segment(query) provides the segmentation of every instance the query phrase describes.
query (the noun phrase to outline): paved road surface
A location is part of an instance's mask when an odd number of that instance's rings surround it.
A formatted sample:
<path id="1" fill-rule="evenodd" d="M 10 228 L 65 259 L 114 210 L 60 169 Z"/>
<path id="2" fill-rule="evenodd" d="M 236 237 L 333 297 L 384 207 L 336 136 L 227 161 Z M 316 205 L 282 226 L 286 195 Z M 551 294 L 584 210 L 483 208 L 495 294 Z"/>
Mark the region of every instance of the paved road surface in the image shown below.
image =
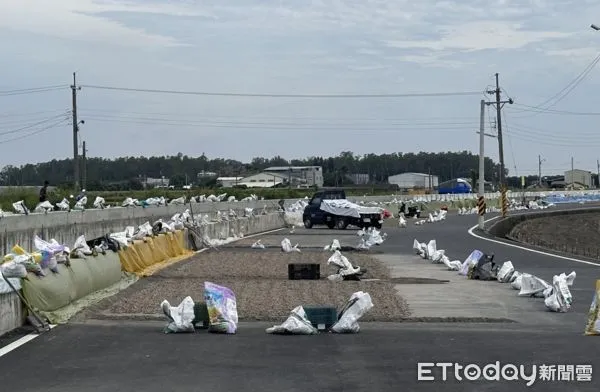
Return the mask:
<path id="1" fill-rule="evenodd" d="M 435 371 L 438 381 L 417 381 L 417 362 L 449 362 L 484 365 L 498 361 L 502 364 L 526 365 L 528 374 L 532 365 L 591 365 L 600 372 L 599 339 L 583 336 L 585 311 L 591 301 L 592 283 L 600 275 L 597 267 L 528 252 L 473 238 L 465 232 L 477 218 L 452 216 L 445 222 L 417 227 L 413 225 L 406 229 L 388 228 L 389 239 L 376 250 L 411 258 L 413 237 L 424 240 L 433 238 L 454 257 L 464 259 L 473 247 L 495 253 L 499 259 L 512 259 L 519 270 L 535 273 L 548 280 L 553 274 L 575 270 L 579 273 L 573 291 L 576 301 L 572 314 L 550 314 L 558 321 L 549 324 L 495 323 L 484 324 L 462 323 L 362 323 L 362 332 L 356 335 L 271 336 L 264 333 L 265 324 L 241 324 L 238 336 L 226 336 L 198 333 L 191 335 L 165 335 L 160 332 L 165 323 L 88 321 L 84 323 L 60 326 L 0 358 L 0 385 L 6 391 L 59 391 L 63 392 L 142 391 L 150 392 L 177 391 L 400 391 L 516 391 L 527 390 L 550 391 L 599 391 L 600 374 L 592 374 L 592 382 L 538 381 L 528 388 L 523 380 L 507 382 L 439 380 L 441 373 Z M 353 232 L 313 231 L 300 233 L 306 238 L 312 237 L 319 246 L 335 237 L 356 242 Z M 479 282 L 481 291 L 490 283 Z"/>

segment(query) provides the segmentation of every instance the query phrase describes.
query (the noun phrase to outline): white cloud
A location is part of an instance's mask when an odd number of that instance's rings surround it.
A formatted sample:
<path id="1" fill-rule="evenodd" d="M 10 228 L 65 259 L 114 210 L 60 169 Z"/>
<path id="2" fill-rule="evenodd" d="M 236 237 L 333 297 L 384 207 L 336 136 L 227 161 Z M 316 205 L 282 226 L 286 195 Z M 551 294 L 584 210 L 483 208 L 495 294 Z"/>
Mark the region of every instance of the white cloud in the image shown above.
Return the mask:
<path id="1" fill-rule="evenodd" d="M 517 49 L 522 48 L 530 44 L 552 39 L 570 37 L 570 33 L 546 31 L 526 31 L 521 29 L 521 24 L 506 22 L 473 22 L 454 26 L 447 26 L 440 28 L 440 38 L 436 40 L 389 40 L 384 43 L 389 47 L 405 49 L 414 48 L 420 48 L 441 51 L 447 50 L 474 51 L 489 49 Z"/>
<path id="2" fill-rule="evenodd" d="M 91 0 L 53 0 L 50 5 L 48 1 L 42 0 L 0 0 L 0 27 L 18 32 L 20 31 L 71 40 L 99 42 L 117 45 L 140 47 L 153 46 L 180 46 L 181 44 L 171 37 L 148 33 L 144 29 L 128 27 L 104 17 L 93 15 L 101 12 L 118 11 L 123 12 L 176 13 L 176 7 L 164 7 L 160 9 L 150 6 L 138 7 L 127 3 L 119 4 L 112 2 L 108 3 L 97 3 Z"/>

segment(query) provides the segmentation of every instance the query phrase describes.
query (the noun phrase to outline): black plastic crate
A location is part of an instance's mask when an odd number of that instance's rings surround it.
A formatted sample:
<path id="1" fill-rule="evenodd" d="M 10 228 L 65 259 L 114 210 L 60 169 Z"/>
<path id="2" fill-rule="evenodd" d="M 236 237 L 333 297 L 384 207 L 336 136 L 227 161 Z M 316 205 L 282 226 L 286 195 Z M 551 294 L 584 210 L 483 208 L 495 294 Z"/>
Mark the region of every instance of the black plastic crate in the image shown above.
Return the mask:
<path id="1" fill-rule="evenodd" d="M 320 330 L 328 330 L 338 320 L 338 316 L 337 311 L 335 307 L 328 305 L 323 306 L 302 306 L 306 314 L 307 318 L 316 329 Z"/>
<path id="2" fill-rule="evenodd" d="M 202 302 L 196 302 L 194 305 L 194 313 L 195 317 L 192 323 L 194 327 L 200 329 L 204 329 L 208 328 L 209 324 L 209 317 L 206 303 Z"/>
<path id="3" fill-rule="evenodd" d="M 288 280 L 320 280 L 320 264 L 288 264 Z"/>

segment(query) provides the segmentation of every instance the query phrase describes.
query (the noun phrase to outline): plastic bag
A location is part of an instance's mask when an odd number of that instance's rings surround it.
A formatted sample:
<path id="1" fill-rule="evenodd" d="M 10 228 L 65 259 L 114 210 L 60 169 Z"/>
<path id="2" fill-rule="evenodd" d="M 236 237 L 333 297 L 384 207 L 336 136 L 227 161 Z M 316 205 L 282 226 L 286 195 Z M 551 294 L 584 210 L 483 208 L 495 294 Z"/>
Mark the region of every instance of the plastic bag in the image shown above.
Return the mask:
<path id="1" fill-rule="evenodd" d="M 97 209 L 104 209 L 106 204 L 105 199 L 99 196 L 97 196 L 94 201 L 93 203 L 93 207 Z"/>
<path id="2" fill-rule="evenodd" d="M 405 218 L 401 215 L 400 214 L 398 222 L 398 226 L 401 228 L 406 228 L 407 226 L 407 222 Z"/>
<path id="3" fill-rule="evenodd" d="M 467 276 L 469 279 L 490 281 L 488 280 L 497 280 L 498 266 L 497 264 L 493 262 L 494 256 L 492 255 L 486 255 L 484 254 L 475 265 L 470 268 Z"/>
<path id="4" fill-rule="evenodd" d="M 23 278 L 27 277 L 28 272 L 23 263 L 20 263 L 14 260 L 13 260 L 0 265 L 0 269 L 3 275 L 7 278 Z"/>
<path id="5" fill-rule="evenodd" d="M 266 329 L 266 333 L 271 334 L 283 334 L 306 335 L 318 334 L 318 331 L 307 318 L 304 310 L 302 306 L 298 306 L 292 310 L 288 318 L 281 324 Z"/>
<path id="6" fill-rule="evenodd" d="M 83 196 L 80 200 L 78 200 L 73 208 L 75 210 L 84 210 L 87 203 L 87 196 Z"/>
<path id="7" fill-rule="evenodd" d="M 265 249 L 265 245 L 261 243 L 261 240 L 259 239 L 251 245 L 251 248 L 254 249 Z"/>
<path id="8" fill-rule="evenodd" d="M 511 282 L 511 288 L 515 289 L 516 290 L 521 290 L 521 286 L 523 275 L 529 275 L 527 274 L 523 274 L 516 271 L 513 274 L 513 279 Z"/>
<path id="9" fill-rule="evenodd" d="M 164 300 L 161 304 L 161 308 L 169 320 L 169 324 L 165 327 L 164 332 L 167 333 L 194 332 L 194 328 L 193 321 L 195 317 L 194 310 L 194 301 L 190 296 L 186 296 L 183 300 L 177 307 L 172 307 L 168 301 Z"/>
<path id="10" fill-rule="evenodd" d="M 340 251 L 336 250 L 332 256 L 328 259 L 327 264 L 330 265 L 332 264 L 339 267 L 338 275 L 342 276 L 347 276 L 356 274 L 360 272 L 360 267 L 354 267 L 346 257 L 342 255 Z"/>
<path id="11" fill-rule="evenodd" d="M 476 265 L 483 256 L 484 255 L 482 251 L 477 250 L 473 250 L 472 252 L 462 264 L 460 269 L 459 272 L 460 275 L 467 276 L 469 270 L 472 266 Z"/>
<path id="12" fill-rule="evenodd" d="M 499 282 L 506 283 L 510 281 L 515 270 L 513 265 L 511 261 L 507 261 L 502 264 L 502 265 L 499 270 L 497 275 L 497 279 Z"/>
<path id="13" fill-rule="evenodd" d="M 209 282 L 204 283 L 205 289 L 204 294 L 209 316 L 209 332 L 223 333 L 230 334 L 235 334 L 237 329 L 238 319 L 236 300 L 235 294 L 228 288 Z"/>
<path id="14" fill-rule="evenodd" d="M 341 248 L 340 242 L 336 239 L 333 239 L 332 243 L 324 247 L 324 250 L 328 250 L 333 251 L 340 250 Z"/>
<path id="15" fill-rule="evenodd" d="M 553 282 L 551 294 L 546 297 L 544 302 L 547 308 L 552 311 L 557 312 L 567 312 L 570 308 L 573 300 L 572 295 L 568 287 L 567 277 L 564 273 L 553 277 Z"/>
<path id="16" fill-rule="evenodd" d="M 85 255 L 90 255 L 92 254 L 92 250 L 90 248 L 87 243 L 84 235 L 80 235 L 76 240 L 73 247 L 73 251 L 79 251 Z"/>
<path id="17" fill-rule="evenodd" d="M 596 280 L 595 286 L 595 290 L 592 302 L 588 314 L 588 321 L 585 330 L 585 335 L 600 335 L 600 280 Z"/>
<path id="18" fill-rule="evenodd" d="M 292 247 L 290 240 L 288 238 L 284 238 L 281 243 L 282 251 L 286 253 L 295 252 L 301 252 L 299 248 L 298 250 L 298 244 Z"/>
<path id="19" fill-rule="evenodd" d="M 14 210 L 19 214 L 23 214 L 28 215 L 30 211 L 29 210 L 24 203 L 23 199 L 12 204 Z"/>
<path id="20" fill-rule="evenodd" d="M 34 212 L 37 213 L 47 213 L 54 210 L 54 206 L 48 201 L 45 201 L 40 203 L 35 207 Z"/>
<path id="21" fill-rule="evenodd" d="M 546 281 L 533 275 L 527 274 L 523 274 L 521 280 L 521 289 L 518 295 L 523 296 L 544 297 L 544 291 L 550 287 L 551 287 Z"/>
<path id="22" fill-rule="evenodd" d="M 68 200 L 69 199 L 63 198 L 63 200 L 55 205 L 62 211 L 69 211 L 70 209 L 70 204 Z"/>
<path id="23" fill-rule="evenodd" d="M 361 317 L 373 307 L 372 299 L 369 294 L 361 291 L 354 293 L 340 313 L 338 320 L 331 328 L 331 331 L 335 333 L 359 333 L 360 327 L 358 321 Z"/>
<path id="24" fill-rule="evenodd" d="M 443 258 L 445 255 L 445 250 L 436 250 L 431 256 L 431 261 L 434 263 L 441 263 Z"/>
<path id="25" fill-rule="evenodd" d="M 450 259 L 444 254 L 441 259 L 442 263 L 447 266 L 448 270 L 454 271 L 458 271 L 461 267 L 462 266 L 462 262 L 458 260 L 450 261 Z"/>

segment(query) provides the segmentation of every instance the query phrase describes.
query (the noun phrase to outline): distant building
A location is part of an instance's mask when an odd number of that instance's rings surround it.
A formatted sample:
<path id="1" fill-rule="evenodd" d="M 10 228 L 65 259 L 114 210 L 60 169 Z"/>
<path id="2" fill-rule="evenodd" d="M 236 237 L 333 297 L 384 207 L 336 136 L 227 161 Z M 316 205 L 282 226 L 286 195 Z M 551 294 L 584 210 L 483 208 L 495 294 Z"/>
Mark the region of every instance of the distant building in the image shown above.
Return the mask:
<path id="1" fill-rule="evenodd" d="M 438 176 L 429 174 L 408 172 L 405 173 L 394 175 L 388 177 L 388 183 L 393 185 L 397 185 L 401 189 L 411 189 L 415 188 L 432 189 L 437 188 L 439 184 L 439 180 Z"/>
<path id="2" fill-rule="evenodd" d="M 324 182 L 323 175 L 323 171 L 321 166 L 282 166 L 280 167 L 270 167 L 263 170 L 264 173 L 278 174 L 282 176 L 287 176 L 288 181 L 291 177 L 292 185 L 302 185 L 310 187 L 315 185 L 318 187 L 323 187 Z"/>
<path id="3" fill-rule="evenodd" d="M 250 188 L 263 188 L 274 187 L 286 184 L 288 184 L 289 176 L 276 173 L 271 173 L 263 172 L 242 178 L 239 182 L 238 185 L 244 186 Z M 292 182 L 295 178 L 294 176 Z"/>
<path id="4" fill-rule="evenodd" d="M 564 181 L 567 187 L 572 184 L 581 185 L 587 188 L 592 188 L 592 173 L 589 171 L 577 169 L 573 170 L 565 171 L 564 176 Z"/>
<path id="5" fill-rule="evenodd" d="M 225 188 L 230 188 L 235 186 L 239 184 L 243 178 L 244 177 L 218 177 L 217 180 L 217 184 L 218 184 Z"/>
<path id="6" fill-rule="evenodd" d="M 158 188 L 169 187 L 170 183 L 170 179 L 165 177 L 159 178 L 152 178 L 146 177 L 143 181 L 143 183 L 144 187 L 149 188 Z"/>
<path id="7" fill-rule="evenodd" d="M 200 171 L 202 172 L 197 173 L 197 178 L 199 179 L 215 177 L 218 177 L 218 174 L 214 172 L 204 171 Z"/>
<path id="8" fill-rule="evenodd" d="M 346 177 L 356 185 L 364 185 L 369 184 L 370 179 L 370 175 L 368 174 L 356 173 L 354 174 L 348 174 Z"/>

